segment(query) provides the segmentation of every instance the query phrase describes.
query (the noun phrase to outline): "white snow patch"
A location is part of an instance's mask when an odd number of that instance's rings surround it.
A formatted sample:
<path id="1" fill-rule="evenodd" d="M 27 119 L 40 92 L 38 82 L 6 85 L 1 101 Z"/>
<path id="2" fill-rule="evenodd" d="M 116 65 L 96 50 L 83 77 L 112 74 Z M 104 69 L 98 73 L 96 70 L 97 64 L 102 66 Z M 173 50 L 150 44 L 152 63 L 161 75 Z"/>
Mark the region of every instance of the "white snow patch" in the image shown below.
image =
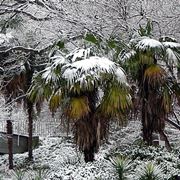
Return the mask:
<path id="1" fill-rule="evenodd" d="M 180 43 L 172 42 L 164 42 L 162 43 L 165 47 L 172 48 L 180 48 Z"/>
<path id="2" fill-rule="evenodd" d="M 158 48 L 159 49 L 164 49 L 164 47 L 162 43 L 154 39 L 146 38 L 144 39 L 141 40 L 141 42 L 140 40 L 136 46 L 137 49 L 143 50 L 154 49 Z"/>

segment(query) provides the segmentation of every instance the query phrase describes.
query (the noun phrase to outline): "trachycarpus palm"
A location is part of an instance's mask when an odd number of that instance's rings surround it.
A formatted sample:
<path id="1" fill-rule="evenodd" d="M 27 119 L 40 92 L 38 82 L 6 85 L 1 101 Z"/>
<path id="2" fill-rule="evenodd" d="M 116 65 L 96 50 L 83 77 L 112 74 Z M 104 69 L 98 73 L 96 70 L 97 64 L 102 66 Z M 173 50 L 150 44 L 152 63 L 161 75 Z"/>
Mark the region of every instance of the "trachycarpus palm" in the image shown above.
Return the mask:
<path id="1" fill-rule="evenodd" d="M 173 94 L 179 96 L 179 84 L 178 84 L 171 67 L 179 60 L 178 48 L 180 48 L 180 44 L 176 42 L 160 42 L 168 39 L 166 38 L 161 38 L 161 41 L 150 38 L 146 36 L 143 36 L 136 39 L 131 40 L 130 44 L 130 48 L 127 52 L 122 55 L 122 59 L 123 59 L 129 72 L 133 74 L 132 78 L 138 82 L 139 93 L 141 102 L 141 116 L 142 124 L 143 138 L 150 146 L 152 143 L 152 133 L 157 132 L 165 139 L 167 147 L 170 149 L 170 146 L 167 140 L 167 138 L 164 132 L 165 125 L 165 121 L 169 115 L 172 111 Z"/>
<path id="2" fill-rule="evenodd" d="M 97 150 L 102 139 L 106 136 L 109 120 L 115 117 L 124 121 L 124 117 L 123 116 L 126 110 L 131 104 L 131 98 L 129 94 L 129 89 L 123 69 L 117 64 L 104 57 L 92 56 L 89 49 L 79 49 L 64 57 L 55 57 L 51 65 L 47 67 L 44 71 L 38 73 L 34 79 L 34 82 L 30 90 L 30 98 L 34 101 L 42 101 L 45 97 L 49 102 L 49 106 L 52 111 L 55 111 L 59 106 L 67 119 L 74 124 L 74 134 L 76 143 L 78 146 L 80 151 L 84 152 L 85 160 L 86 162 L 94 160 L 94 154 Z"/>

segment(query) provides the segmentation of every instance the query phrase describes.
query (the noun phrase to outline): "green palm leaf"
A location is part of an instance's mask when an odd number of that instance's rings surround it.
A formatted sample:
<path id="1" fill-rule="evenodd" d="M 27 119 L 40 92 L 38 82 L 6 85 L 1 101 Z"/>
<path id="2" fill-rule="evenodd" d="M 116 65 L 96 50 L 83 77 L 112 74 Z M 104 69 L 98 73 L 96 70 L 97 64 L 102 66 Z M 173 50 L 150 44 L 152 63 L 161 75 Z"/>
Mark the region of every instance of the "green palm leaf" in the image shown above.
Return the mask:
<path id="1" fill-rule="evenodd" d="M 89 104 L 88 100 L 86 96 L 82 96 L 80 97 L 76 97 L 70 98 L 66 111 L 66 115 L 71 119 L 80 119 L 86 116 L 87 116 L 90 111 Z"/>
<path id="2" fill-rule="evenodd" d="M 56 112 L 54 111 L 59 107 L 62 100 L 62 93 L 60 89 L 54 93 L 50 98 L 49 103 L 49 107 L 52 112 Z"/>
<path id="3" fill-rule="evenodd" d="M 99 108 L 100 112 L 102 112 L 109 117 L 121 117 L 125 111 L 126 110 L 131 106 L 131 98 L 129 94 L 128 90 L 120 86 L 113 85 L 113 86 L 109 88 L 106 90 L 102 99 L 102 101 Z"/>

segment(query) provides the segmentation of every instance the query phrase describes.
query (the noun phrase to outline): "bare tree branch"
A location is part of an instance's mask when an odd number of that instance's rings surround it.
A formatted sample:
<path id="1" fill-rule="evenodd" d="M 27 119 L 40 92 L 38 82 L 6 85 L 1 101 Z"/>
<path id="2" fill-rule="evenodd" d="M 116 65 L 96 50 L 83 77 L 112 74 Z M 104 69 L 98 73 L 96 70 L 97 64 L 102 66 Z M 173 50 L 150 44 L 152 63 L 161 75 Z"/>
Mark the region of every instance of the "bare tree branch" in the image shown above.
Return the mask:
<path id="1" fill-rule="evenodd" d="M 0 9 L 0 15 L 1 15 L 9 13 L 19 13 L 24 15 L 36 21 L 45 21 L 51 19 L 48 17 L 40 18 L 36 17 L 29 13 L 22 10 L 14 9 Z"/>
<path id="2" fill-rule="evenodd" d="M 56 45 L 59 40 L 56 40 L 56 41 L 45 47 L 41 49 L 28 48 L 26 47 L 20 46 L 16 46 L 5 49 L 7 50 L 0 51 L 0 55 L 2 53 L 9 53 L 15 51 L 22 51 L 26 53 L 30 52 L 38 54 L 41 54 L 47 51 Z M 65 43 L 67 43 L 73 41 L 74 41 L 83 37 L 85 35 L 81 34 L 76 36 L 75 36 L 64 39 L 61 40 Z"/>

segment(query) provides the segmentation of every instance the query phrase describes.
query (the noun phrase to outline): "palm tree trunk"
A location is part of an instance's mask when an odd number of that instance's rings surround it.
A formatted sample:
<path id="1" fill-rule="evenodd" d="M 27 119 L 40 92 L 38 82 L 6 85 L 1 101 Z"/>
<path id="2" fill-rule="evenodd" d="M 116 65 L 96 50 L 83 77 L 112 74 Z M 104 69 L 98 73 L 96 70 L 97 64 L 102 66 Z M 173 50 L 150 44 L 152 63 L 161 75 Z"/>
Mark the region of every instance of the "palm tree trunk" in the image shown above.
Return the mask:
<path id="1" fill-rule="evenodd" d="M 139 85 L 140 85 L 141 96 L 142 102 L 141 113 L 142 119 L 141 117 L 142 123 L 142 129 L 143 135 L 143 139 L 148 145 L 152 145 L 152 125 L 151 120 L 152 122 L 148 106 L 149 94 L 149 88 L 147 80 L 144 79 L 144 73 L 146 69 L 146 65 L 144 65 L 142 69 L 140 71 Z"/>
<path id="2" fill-rule="evenodd" d="M 85 95 L 87 96 L 89 101 L 90 113 L 81 119 L 77 120 L 75 124 L 75 134 L 76 144 L 79 146 L 79 150 L 83 152 L 84 154 L 84 158 L 85 162 L 90 162 L 94 161 L 94 157 L 95 153 L 97 150 L 98 142 L 97 138 L 97 134 L 98 122 L 96 118 L 94 118 L 95 108 L 96 110 L 97 93 L 97 89 L 96 89 L 92 92 L 86 92 Z"/>
<path id="3" fill-rule="evenodd" d="M 97 143 L 92 143 L 94 144 L 88 148 L 84 150 L 84 158 L 85 162 L 93 162 L 94 161 L 94 157 L 96 145 L 93 145 Z"/>
<path id="4" fill-rule="evenodd" d="M 151 118 L 148 112 L 148 107 L 146 106 L 148 106 L 146 102 L 145 101 L 147 100 L 143 100 L 141 114 L 142 112 L 142 125 L 143 139 L 148 145 L 152 145 L 152 133 L 153 133 L 152 129 Z"/>
<path id="5" fill-rule="evenodd" d="M 9 169 L 13 169 L 13 132 L 12 128 L 13 130 L 12 125 L 12 121 L 11 120 L 7 120 L 7 133 L 8 143 L 8 147 L 9 161 Z"/>
<path id="6" fill-rule="evenodd" d="M 27 96 L 26 99 L 27 106 L 28 118 L 28 158 L 30 161 L 33 160 L 32 140 L 33 132 L 33 104 L 28 98 Z M 35 60 L 35 55 L 33 53 L 29 55 L 31 56 L 29 57 L 30 61 L 29 63 L 27 62 L 24 64 L 26 69 L 26 81 L 27 79 L 26 86 L 26 93 L 31 85 L 33 75 L 34 71 L 33 66 L 30 64 L 33 63 Z"/>
<path id="7" fill-rule="evenodd" d="M 83 152 L 84 154 L 84 158 L 85 162 L 90 162 L 94 161 L 94 155 L 96 151 L 97 147 L 96 126 L 93 126 L 93 119 L 91 119 L 88 117 L 81 119 L 76 122 L 75 125 L 74 133 L 75 137 L 76 143 L 79 147 L 79 150 Z"/>

